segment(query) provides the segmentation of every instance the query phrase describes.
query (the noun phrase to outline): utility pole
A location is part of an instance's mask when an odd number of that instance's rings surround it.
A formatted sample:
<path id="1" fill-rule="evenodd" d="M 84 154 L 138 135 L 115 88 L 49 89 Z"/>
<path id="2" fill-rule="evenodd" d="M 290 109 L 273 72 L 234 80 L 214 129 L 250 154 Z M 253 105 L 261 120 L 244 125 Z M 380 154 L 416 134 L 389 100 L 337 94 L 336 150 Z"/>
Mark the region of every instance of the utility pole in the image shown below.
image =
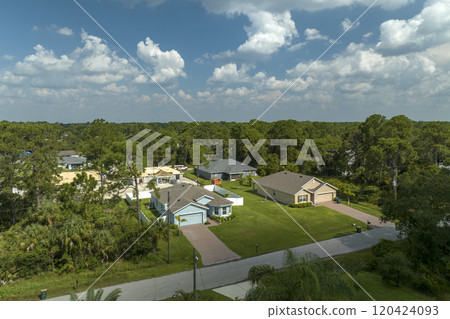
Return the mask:
<path id="1" fill-rule="evenodd" d="M 194 266 L 193 271 L 193 290 L 195 298 L 196 300 L 196 296 L 195 293 L 197 289 L 196 288 L 196 269 L 197 261 L 198 259 L 196 255 L 196 251 L 194 247 L 193 252 L 193 268 Z"/>
<path id="2" fill-rule="evenodd" d="M 167 263 L 170 264 L 170 189 L 168 192 L 168 200 L 167 217 L 167 233 L 168 239 L 167 237 L 168 247 L 168 259 Z"/>

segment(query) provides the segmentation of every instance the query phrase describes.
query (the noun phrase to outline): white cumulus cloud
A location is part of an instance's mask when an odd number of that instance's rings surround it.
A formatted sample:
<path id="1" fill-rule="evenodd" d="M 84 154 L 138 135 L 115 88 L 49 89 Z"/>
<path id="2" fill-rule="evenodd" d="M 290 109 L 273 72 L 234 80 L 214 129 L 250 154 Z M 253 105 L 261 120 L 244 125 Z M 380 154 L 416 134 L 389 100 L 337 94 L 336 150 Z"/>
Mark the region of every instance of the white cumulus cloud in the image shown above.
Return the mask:
<path id="1" fill-rule="evenodd" d="M 153 78 L 159 82 L 166 82 L 177 78 L 186 76 L 184 69 L 185 64 L 183 59 L 177 51 L 173 49 L 169 51 L 163 51 L 159 48 L 159 44 L 154 43 L 148 36 L 145 41 L 140 41 L 137 45 L 137 53 L 138 57 L 150 65 L 153 70 Z"/>
<path id="2" fill-rule="evenodd" d="M 431 47 L 443 44 L 450 41 L 450 0 L 435 0 L 426 2 L 422 11 L 413 17 L 407 20 L 388 20 L 381 24 L 380 29 L 380 41 L 378 45 L 379 50 L 386 54 L 402 54 L 410 52 L 416 52 L 423 51 Z"/>
<path id="3" fill-rule="evenodd" d="M 253 12 L 247 14 L 251 22 L 251 26 L 245 28 L 248 36 L 248 40 L 237 48 L 238 53 L 253 54 L 270 55 L 274 53 L 283 46 L 290 45 L 292 39 L 298 36 L 294 21 L 291 18 L 290 12 L 286 11 L 282 13 Z"/>
<path id="4" fill-rule="evenodd" d="M 62 27 L 64 28 L 61 28 L 56 32 L 62 35 L 69 36 L 73 35 L 73 33 L 72 29 L 71 29 L 67 27 Z"/>
<path id="5" fill-rule="evenodd" d="M 314 28 L 308 28 L 306 29 L 305 29 L 304 33 L 306 40 L 310 41 L 313 40 L 327 40 L 329 39 L 328 36 L 322 35 L 319 30 L 318 30 Z"/>
<path id="6" fill-rule="evenodd" d="M 230 63 L 214 69 L 212 77 L 208 79 L 208 83 L 214 83 L 218 82 L 227 83 L 232 83 L 245 82 L 249 81 L 249 77 L 247 73 L 249 67 L 244 63 L 239 70 L 235 63 Z"/>

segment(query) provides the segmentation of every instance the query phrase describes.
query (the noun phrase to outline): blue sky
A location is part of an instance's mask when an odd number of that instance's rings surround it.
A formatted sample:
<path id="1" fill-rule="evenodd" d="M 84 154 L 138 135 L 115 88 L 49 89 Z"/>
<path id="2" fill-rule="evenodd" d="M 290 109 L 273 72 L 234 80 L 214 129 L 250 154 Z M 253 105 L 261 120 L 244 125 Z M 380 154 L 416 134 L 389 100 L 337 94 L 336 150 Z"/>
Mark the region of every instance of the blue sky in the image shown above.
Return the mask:
<path id="1" fill-rule="evenodd" d="M 415 120 L 450 120 L 450 0 L 415 1 L 411 0 L 379 0 L 318 62 L 311 65 L 374 0 L 320 1 L 316 0 L 77 0 L 140 65 L 135 63 L 124 51 L 71 0 L 17 0 L 1 2 L 0 10 L 0 119 L 19 121 L 86 122 L 99 118 L 117 122 L 190 121 L 248 121 L 259 117 L 294 81 L 298 80 L 260 119 L 267 121 L 286 119 L 332 121 L 362 121 L 370 114 L 379 113 L 389 116 L 404 114 Z M 142 71 L 141 66 L 175 99 L 176 103 Z M 190 115 L 181 110 L 177 103 L 183 107 Z"/>

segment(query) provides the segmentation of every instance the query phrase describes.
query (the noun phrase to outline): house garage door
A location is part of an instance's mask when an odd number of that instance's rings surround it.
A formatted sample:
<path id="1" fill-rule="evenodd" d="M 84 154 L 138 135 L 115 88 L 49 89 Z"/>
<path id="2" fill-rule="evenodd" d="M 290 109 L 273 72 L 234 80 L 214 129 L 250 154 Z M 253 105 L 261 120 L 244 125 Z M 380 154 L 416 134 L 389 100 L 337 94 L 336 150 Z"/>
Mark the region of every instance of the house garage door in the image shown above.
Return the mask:
<path id="1" fill-rule="evenodd" d="M 316 202 L 319 203 L 323 202 L 332 201 L 334 196 L 334 193 L 325 193 L 327 194 L 322 194 L 316 195 Z"/>
<path id="2" fill-rule="evenodd" d="M 184 219 L 185 221 L 181 221 L 181 226 L 185 226 L 190 225 L 203 223 L 203 214 L 202 212 L 198 212 L 196 213 L 186 214 L 182 215 L 178 215 L 181 219 L 182 220 Z"/>

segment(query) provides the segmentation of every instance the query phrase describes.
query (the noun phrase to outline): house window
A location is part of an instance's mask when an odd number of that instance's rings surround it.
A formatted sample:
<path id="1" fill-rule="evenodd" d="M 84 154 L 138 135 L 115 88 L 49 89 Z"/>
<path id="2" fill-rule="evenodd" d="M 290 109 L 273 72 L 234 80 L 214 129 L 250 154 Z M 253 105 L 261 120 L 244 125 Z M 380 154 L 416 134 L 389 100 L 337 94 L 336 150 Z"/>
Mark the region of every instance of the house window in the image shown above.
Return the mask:
<path id="1" fill-rule="evenodd" d="M 276 194 L 274 189 L 273 192 L 274 197 Z"/>
<path id="2" fill-rule="evenodd" d="M 307 195 L 299 195 L 299 198 L 298 199 L 300 203 L 308 201 L 307 200 Z"/>
<path id="3" fill-rule="evenodd" d="M 222 215 L 227 215 L 227 209 L 228 208 L 224 207 L 222 209 Z"/>
<path id="4" fill-rule="evenodd" d="M 218 207 L 214 207 L 214 215 L 218 216 L 219 214 L 219 208 Z"/>

